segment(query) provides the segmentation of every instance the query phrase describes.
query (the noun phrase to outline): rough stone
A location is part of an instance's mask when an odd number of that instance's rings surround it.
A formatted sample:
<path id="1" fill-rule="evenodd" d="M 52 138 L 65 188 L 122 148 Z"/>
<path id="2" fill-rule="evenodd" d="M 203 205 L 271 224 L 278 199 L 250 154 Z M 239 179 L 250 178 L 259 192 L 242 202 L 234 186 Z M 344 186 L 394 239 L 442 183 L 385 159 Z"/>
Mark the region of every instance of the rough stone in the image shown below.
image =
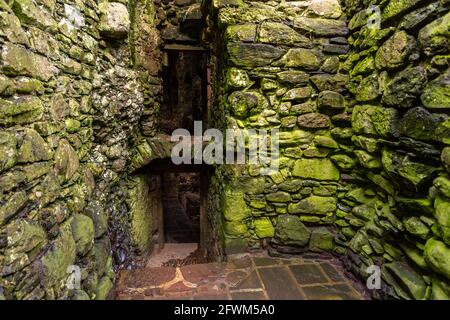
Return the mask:
<path id="1" fill-rule="evenodd" d="M 267 194 L 266 196 L 266 200 L 270 202 L 289 202 L 293 199 L 291 199 L 291 195 L 289 193 L 281 191 L 279 191 L 279 192 Z"/>
<path id="2" fill-rule="evenodd" d="M 23 141 L 18 151 L 17 162 L 20 163 L 28 163 L 47 160 L 51 159 L 52 155 L 52 151 L 49 147 L 45 141 L 38 133 L 38 132 L 32 129 L 26 129 L 24 133 Z"/>
<path id="3" fill-rule="evenodd" d="M 276 65 L 294 68 L 299 68 L 304 70 L 311 71 L 317 70 L 320 68 L 323 58 L 323 57 L 320 51 L 313 49 L 296 48 L 292 49 L 289 49 L 285 55 L 278 61 L 277 60 Z"/>
<path id="4" fill-rule="evenodd" d="M 345 101 L 344 97 L 340 94 L 332 91 L 324 91 L 319 94 L 318 99 L 318 104 L 319 108 L 335 110 L 344 109 L 345 107 Z"/>
<path id="5" fill-rule="evenodd" d="M 261 44 L 239 43 L 228 43 L 227 49 L 231 62 L 238 67 L 251 68 L 265 66 L 271 64 L 275 60 L 281 57 L 285 52 L 285 50 L 276 47 L 268 44 Z"/>
<path id="6" fill-rule="evenodd" d="M 425 282 L 421 276 L 412 268 L 408 264 L 401 262 L 393 262 L 385 265 L 387 269 L 391 271 L 395 276 L 403 285 L 414 299 L 419 300 L 424 299 L 425 297 L 427 286 Z"/>
<path id="7" fill-rule="evenodd" d="M 336 203 L 336 199 L 332 197 L 311 196 L 301 200 L 297 203 L 291 203 L 288 208 L 288 212 L 291 214 L 305 214 L 322 215 L 326 215 L 335 211 L 337 207 Z"/>
<path id="8" fill-rule="evenodd" d="M 382 101 L 387 105 L 399 108 L 409 108 L 414 106 L 427 80 L 426 72 L 423 67 L 411 67 L 413 68 L 408 68 L 400 72 L 388 83 L 384 93 Z"/>
<path id="9" fill-rule="evenodd" d="M 125 38 L 128 34 L 130 27 L 130 21 L 129 14 L 127 8 L 124 4 L 117 2 L 103 2 L 99 4 L 100 18 L 100 22 L 98 26 L 99 31 L 103 36 L 116 39 L 120 39 Z"/>
<path id="10" fill-rule="evenodd" d="M 260 239 L 273 237 L 275 232 L 275 230 L 269 218 L 260 218 L 255 220 L 254 219 L 254 223 L 255 233 Z"/>
<path id="11" fill-rule="evenodd" d="M 430 267 L 435 271 L 440 274 L 444 276 L 449 280 L 450 278 L 450 248 L 440 241 L 434 238 L 427 240 L 424 251 L 424 256 L 425 260 Z"/>
<path id="12" fill-rule="evenodd" d="M 229 96 L 228 101 L 232 112 L 236 117 L 241 118 L 245 118 L 250 115 L 254 115 L 260 113 L 268 107 L 268 103 L 266 98 L 263 95 L 256 91 L 246 91 L 248 92 L 235 91 Z"/>
<path id="13" fill-rule="evenodd" d="M 78 255 L 82 256 L 86 255 L 93 245 L 94 241 L 94 225 L 92 219 L 85 215 L 81 214 L 75 214 L 71 222 L 71 227 L 73 238 L 76 244 L 76 250 Z"/>
<path id="14" fill-rule="evenodd" d="M 276 44 L 285 45 L 306 45 L 310 42 L 308 38 L 298 33 L 285 24 L 273 22 L 263 22 L 259 28 L 258 40 L 262 43 Z"/>
<path id="15" fill-rule="evenodd" d="M 280 215 L 277 220 L 275 231 L 275 238 L 286 245 L 303 246 L 307 245 L 309 241 L 311 233 L 305 225 L 301 222 L 297 216 L 287 215 Z"/>
<path id="16" fill-rule="evenodd" d="M 418 107 L 408 110 L 403 117 L 399 122 L 399 131 L 402 135 L 410 137 L 414 139 L 426 141 L 440 141 L 441 137 L 437 135 L 440 124 L 444 122 L 448 118 L 444 115 L 432 114 L 422 107 Z"/>
<path id="17" fill-rule="evenodd" d="M 396 123 L 398 118 L 398 113 L 395 109 L 369 105 L 359 105 L 354 107 L 352 115 L 352 128 L 354 132 L 362 134 L 377 135 L 384 137 L 389 137 L 395 134 Z"/>
<path id="18" fill-rule="evenodd" d="M 448 13 L 440 18 L 430 23 L 420 30 L 418 37 L 420 44 L 424 51 L 428 55 L 432 55 L 438 53 L 447 51 L 449 46 L 449 35 L 448 26 L 450 22 L 450 13 Z"/>
<path id="19" fill-rule="evenodd" d="M 442 237 L 444 242 L 448 245 L 450 245 L 450 201 L 446 198 L 438 195 L 435 200 L 435 217 L 437 221 L 442 232 Z"/>
<path id="20" fill-rule="evenodd" d="M 64 181 L 70 180 L 79 168 L 79 160 L 77 155 L 75 151 L 68 141 L 62 138 L 60 141 L 54 157 L 55 164 L 55 168 L 58 175 Z"/>
<path id="21" fill-rule="evenodd" d="M 334 246 L 334 236 L 327 228 L 321 227 L 317 228 L 312 231 L 310 240 L 309 245 L 309 249 L 314 252 L 330 251 L 333 250 Z"/>
<path id="22" fill-rule="evenodd" d="M 330 125 L 330 120 L 328 116 L 323 114 L 317 113 L 308 113 L 306 114 L 301 115 L 297 118 L 297 122 L 300 127 L 308 129 L 324 129 L 329 127 Z"/>
<path id="23" fill-rule="evenodd" d="M 450 109 L 450 68 L 446 72 L 434 80 L 430 81 L 425 87 L 422 95 L 421 100 L 424 106 L 430 109 Z"/>
<path id="24" fill-rule="evenodd" d="M 321 181 L 324 180 L 334 180 L 336 181 L 340 179 L 340 175 L 339 171 L 329 159 L 300 159 L 295 162 L 292 174 L 294 177 L 298 177 L 306 179 L 313 179 Z"/>
<path id="25" fill-rule="evenodd" d="M 294 28 L 306 33 L 315 35 L 316 36 L 327 37 L 348 36 L 349 30 L 345 22 L 346 21 L 339 20 L 316 18 L 299 17 L 294 20 Z"/>
<path id="26" fill-rule="evenodd" d="M 376 54 L 375 63 L 378 69 L 394 69 L 398 68 L 402 66 L 406 63 L 409 56 L 412 52 L 416 45 L 415 39 L 404 31 L 397 32 L 382 45 Z"/>

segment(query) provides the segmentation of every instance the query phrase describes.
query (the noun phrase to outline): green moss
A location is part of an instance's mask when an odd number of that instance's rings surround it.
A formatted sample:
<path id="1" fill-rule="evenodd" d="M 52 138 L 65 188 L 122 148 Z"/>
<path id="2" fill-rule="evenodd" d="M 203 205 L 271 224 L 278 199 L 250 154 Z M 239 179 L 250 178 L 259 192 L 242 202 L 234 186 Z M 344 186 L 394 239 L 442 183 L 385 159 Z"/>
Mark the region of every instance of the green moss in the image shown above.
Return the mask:
<path id="1" fill-rule="evenodd" d="M 425 260 L 430 267 L 435 271 L 440 274 L 444 276 L 450 281 L 450 248 L 448 247 L 442 242 L 434 238 L 427 241 L 424 252 Z"/>
<path id="2" fill-rule="evenodd" d="M 442 234 L 443 239 L 446 244 L 450 246 L 450 202 L 447 198 L 437 195 L 435 202 L 435 217 L 440 227 Z"/>
<path id="3" fill-rule="evenodd" d="M 307 179 L 324 180 L 340 180 L 340 175 L 339 171 L 329 159 L 300 159 L 295 162 L 292 174 L 294 177 L 298 177 Z"/>
<path id="4" fill-rule="evenodd" d="M 311 234 L 311 236 L 309 244 L 309 249 L 314 252 L 329 251 L 333 250 L 334 246 L 334 235 L 327 229 L 323 227 L 322 228 L 318 228 L 313 230 Z"/>
<path id="5" fill-rule="evenodd" d="M 450 68 L 446 72 L 427 84 L 421 97 L 422 102 L 425 107 L 432 109 L 450 109 Z"/>
<path id="6" fill-rule="evenodd" d="M 60 233 L 57 239 L 52 244 L 51 248 L 44 254 L 40 260 L 42 265 L 43 282 L 48 287 L 60 288 L 64 286 L 67 275 L 67 271 L 68 267 L 74 264 L 76 256 L 76 245 L 72 235 L 71 229 L 69 224 L 66 224 L 60 228 Z"/>
<path id="7" fill-rule="evenodd" d="M 81 214 L 75 214 L 71 222 L 71 225 L 73 237 L 76 244 L 76 250 L 78 255 L 83 256 L 92 248 L 94 241 L 94 225 L 92 219 L 85 215 Z"/>
<path id="8" fill-rule="evenodd" d="M 325 215 L 335 211 L 337 207 L 336 199 L 334 197 L 330 197 L 314 196 L 314 195 L 307 198 L 303 199 L 296 203 L 289 204 L 288 208 L 288 212 L 292 214 L 297 214 L 301 213 L 304 214 L 321 215 Z"/>
<path id="9" fill-rule="evenodd" d="M 260 219 L 255 219 L 253 223 L 256 235 L 261 239 L 266 238 L 273 237 L 274 235 L 275 230 L 269 218 L 258 218 Z"/>
<path id="10" fill-rule="evenodd" d="M 280 215 L 277 220 L 275 232 L 275 237 L 282 243 L 288 245 L 300 246 L 304 246 L 308 244 L 310 237 L 311 233 L 307 227 L 302 223 L 298 217 L 291 215 Z"/>
<path id="11" fill-rule="evenodd" d="M 290 202 L 291 200 L 291 196 L 289 193 L 281 191 L 278 192 L 266 194 L 266 200 L 270 202 Z"/>
<path id="12" fill-rule="evenodd" d="M 104 300 L 108 299 L 110 294 L 112 290 L 114 285 L 113 284 L 109 278 L 105 276 L 99 282 L 96 292 L 96 300 Z"/>
<path id="13" fill-rule="evenodd" d="M 129 183 L 128 202 L 130 209 L 130 229 L 132 244 L 140 254 L 145 253 L 149 248 L 152 236 L 152 223 L 156 217 L 151 216 L 157 212 L 152 211 L 152 199 L 149 198 L 149 188 L 145 176 L 137 175 L 132 178 Z"/>

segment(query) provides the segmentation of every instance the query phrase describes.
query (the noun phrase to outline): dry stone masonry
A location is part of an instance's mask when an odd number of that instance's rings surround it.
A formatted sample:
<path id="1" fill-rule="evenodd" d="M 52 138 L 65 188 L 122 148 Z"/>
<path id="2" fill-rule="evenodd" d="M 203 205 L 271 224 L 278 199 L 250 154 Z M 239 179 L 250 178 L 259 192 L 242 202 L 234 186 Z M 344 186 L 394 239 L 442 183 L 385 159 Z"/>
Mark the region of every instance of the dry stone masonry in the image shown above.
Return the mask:
<path id="1" fill-rule="evenodd" d="M 258 165 L 213 165 L 209 176 L 205 218 L 200 228 L 207 231 L 202 244 L 211 259 L 224 260 L 229 253 L 266 249 L 273 256 L 335 256 L 342 260 L 351 273 L 365 284 L 371 265 L 381 268 L 381 288 L 370 291 L 374 299 L 450 299 L 450 2 L 446 0 L 308 0 L 304 1 L 194 0 L 0 0 L 0 299 L 111 299 L 117 270 L 138 267 L 142 257 L 152 250 L 159 227 L 151 205 L 159 198 L 160 181 L 146 171 L 156 159 L 169 159 L 173 143 L 163 128 L 169 119 L 164 119 L 165 75 L 169 64 L 169 51 L 205 50 L 210 95 L 208 99 L 207 128 L 279 129 L 280 169 L 268 176 L 261 174 Z M 68 286 L 69 270 L 80 269 L 80 286 Z M 176 78 L 193 83 L 186 70 Z"/>

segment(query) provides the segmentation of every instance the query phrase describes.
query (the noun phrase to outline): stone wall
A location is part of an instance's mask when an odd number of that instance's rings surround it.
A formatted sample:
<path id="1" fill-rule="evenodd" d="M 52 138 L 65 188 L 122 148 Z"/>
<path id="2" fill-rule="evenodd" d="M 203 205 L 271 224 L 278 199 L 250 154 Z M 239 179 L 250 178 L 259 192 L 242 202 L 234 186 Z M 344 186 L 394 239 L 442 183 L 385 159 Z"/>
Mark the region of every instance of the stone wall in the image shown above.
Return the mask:
<path id="1" fill-rule="evenodd" d="M 267 247 L 274 253 L 300 253 L 310 249 L 319 252 L 332 250 L 334 246 L 332 229 L 337 207 L 337 195 L 343 192 L 339 184 L 340 174 L 334 158 L 339 159 L 339 144 L 334 138 L 337 133 L 345 135 L 347 131 L 339 129 L 338 124 L 350 120 L 344 112 L 346 106 L 343 94 L 348 76 L 339 71 L 340 56 L 349 50 L 346 38 L 348 30 L 344 14 L 338 1 L 327 1 L 326 5 L 313 2 L 286 2 L 226 1 L 212 3 L 209 14 L 214 24 L 211 28 L 215 34 L 217 47 L 211 49 L 217 57 L 213 109 L 216 116 L 215 125 L 222 128 L 265 129 L 279 128 L 280 132 L 280 170 L 268 176 L 263 176 L 256 165 L 229 166 L 223 168 L 223 225 L 226 247 L 229 252 Z"/>
<path id="2" fill-rule="evenodd" d="M 137 29 L 135 24 L 149 23 L 149 16 L 141 10 L 148 3 L 140 1 L 129 8 L 127 2 L 63 1 L 20 0 L 1 1 L 0 5 L 0 299 L 105 299 L 110 292 L 115 277 L 111 252 L 115 251 L 118 264 L 123 256 L 116 236 L 118 227 L 114 223 L 119 217 L 127 212 L 125 171 L 129 156 L 128 150 L 141 135 L 151 133 L 154 125 L 148 121 L 153 111 L 151 80 L 157 68 L 142 63 L 142 53 L 153 43 L 142 45 L 139 37 L 128 31 Z M 70 290 L 66 284 L 70 270 L 81 270 L 81 282 L 78 290 Z M 130 18 L 129 10 L 140 12 L 134 20 Z"/>
<path id="3" fill-rule="evenodd" d="M 343 205 L 337 213 L 335 224 L 340 227 L 337 252 L 344 254 L 348 267 L 365 280 L 368 276 L 367 267 L 374 264 L 381 267 L 383 283 L 381 291 L 373 290 L 374 296 L 407 299 L 449 299 L 450 260 L 449 223 L 450 219 L 449 166 L 450 119 L 449 80 L 449 29 L 450 17 L 448 1 L 370 1 L 375 7 L 370 7 L 363 1 L 346 0 L 345 4 L 349 22 L 351 52 L 340 67 L 350 75 L 348 89 L 352 95 L 348 102 L 347 112 L 351 115 L 351 129 L 348 123 L 349 135 L 341 143 L 352 147 L 341 155 L 343 162 L 338 164 L 345 173 L 345 187 L 351 191 L 340 200 Z M 344 168 L 345 163 L 353 164 Z"/>
<path id="4" fill-rule="evenodd" d="M 217 77 L 214 85 L 216 125 L 223 128 L 280 128 L 281 171 L 269 177 L 258 175 L 258 168 L 247 165 L 221 169 L 223 190 L 222 218 L 226 251 L 231 252 L 265 247 L 274 255 L 306 252 L 331 253 L 342 257 L 349 270 L 365 282 L 370 275 L 368 267 L 375 265 L 381 268 L 382 281 L 381 290 L 372 290 L 374 298 L 429 299 L 449 299 L 449 263 L 448 222 L 450 212 L 448 186 L 449 101 L 448 96 L 449 7 L 447 1 L 379 1 L 381 24 L 378 30 L 372 15 L 378 11 L 363 1 L 314 1 L 296 2 L 216 1 L 209 6 L 210 29 L 214 30 Z"/>
<path id="5" fill-rule="evenodd" d="M 159 130 L 163 88 L 162 71 L 167 58 L 161 49 L 167 45 L 209 45 L 208 65 L 213 82 L 208 125 L 215 128 L 280 129 L 280 171 L 266 177 L 253 165 L 216 165 L 210 177 L 206 220 L 202 226 L 208 230 L 205 241 L 211 258 L 222 259 L 226 253 L 265 248 L 273 255 L 300 253 L 340 256 L 350 271 L 365 282 L 369 265 L 381 266 L 382 290 L 372 290 L 374 298 L 427 299 L 450 299 L 450 227 L 449 18 L 448 0 L 413 0 L 369 1 L 355 0 L 267 1 L 228 0 L 204 1 L 202 6 L 196 1 L 137 0 L 110 2 L 55 0 L 0 0 L 0 299 L 104 299 L 110 294 L 117 269 L 133 266 L 149 248 L 156 218 L 146 214 L 150 202 L 140 201 L 154 187 L 150 177 L 138 171 L 155 159 L 170 157 L 172 144 Z M 81 288 L 73 290 L 67 286 L 68 272 L 81 270 Z M 380 26 L 375 15 L 380 12 Z"/>

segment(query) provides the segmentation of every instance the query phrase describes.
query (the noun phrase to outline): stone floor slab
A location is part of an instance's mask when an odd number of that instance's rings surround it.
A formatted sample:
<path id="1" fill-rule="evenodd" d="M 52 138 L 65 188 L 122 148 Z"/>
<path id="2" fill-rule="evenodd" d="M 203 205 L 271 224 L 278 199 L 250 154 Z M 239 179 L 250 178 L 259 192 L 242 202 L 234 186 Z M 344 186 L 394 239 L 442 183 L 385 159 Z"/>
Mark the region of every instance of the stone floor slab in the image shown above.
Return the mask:
<path id="1" fill-rule="evenodd" d="M 269 299 L 280 300 L 284 300 L 302 299 L 304 298 L 296 284 L 295 281 L 289 273 L 287 269 L 283 267 L 269 267 L 267 268 L 262 268 L 258 270 L 260 276 L 265 287 Z"/>
<path id="2" fill-rule="evenodd" d="M 302 265 L 293 265 L 289 266 L 289 268 L 300 285 L 305 285 L 321 283 L 325 283 L 329 282 L 325 275 L 321 271 L 320 267 L 315 264 L 304 264 Z"/>
<path id="3" fill-rule="evenodd" d="M 362 298 L 356 296 L 355 292 L 346 284 L 338 284 L 336 285 L 326 285 L 310 286 L 302 288 L 308 300 L 358 300 Z"/>

